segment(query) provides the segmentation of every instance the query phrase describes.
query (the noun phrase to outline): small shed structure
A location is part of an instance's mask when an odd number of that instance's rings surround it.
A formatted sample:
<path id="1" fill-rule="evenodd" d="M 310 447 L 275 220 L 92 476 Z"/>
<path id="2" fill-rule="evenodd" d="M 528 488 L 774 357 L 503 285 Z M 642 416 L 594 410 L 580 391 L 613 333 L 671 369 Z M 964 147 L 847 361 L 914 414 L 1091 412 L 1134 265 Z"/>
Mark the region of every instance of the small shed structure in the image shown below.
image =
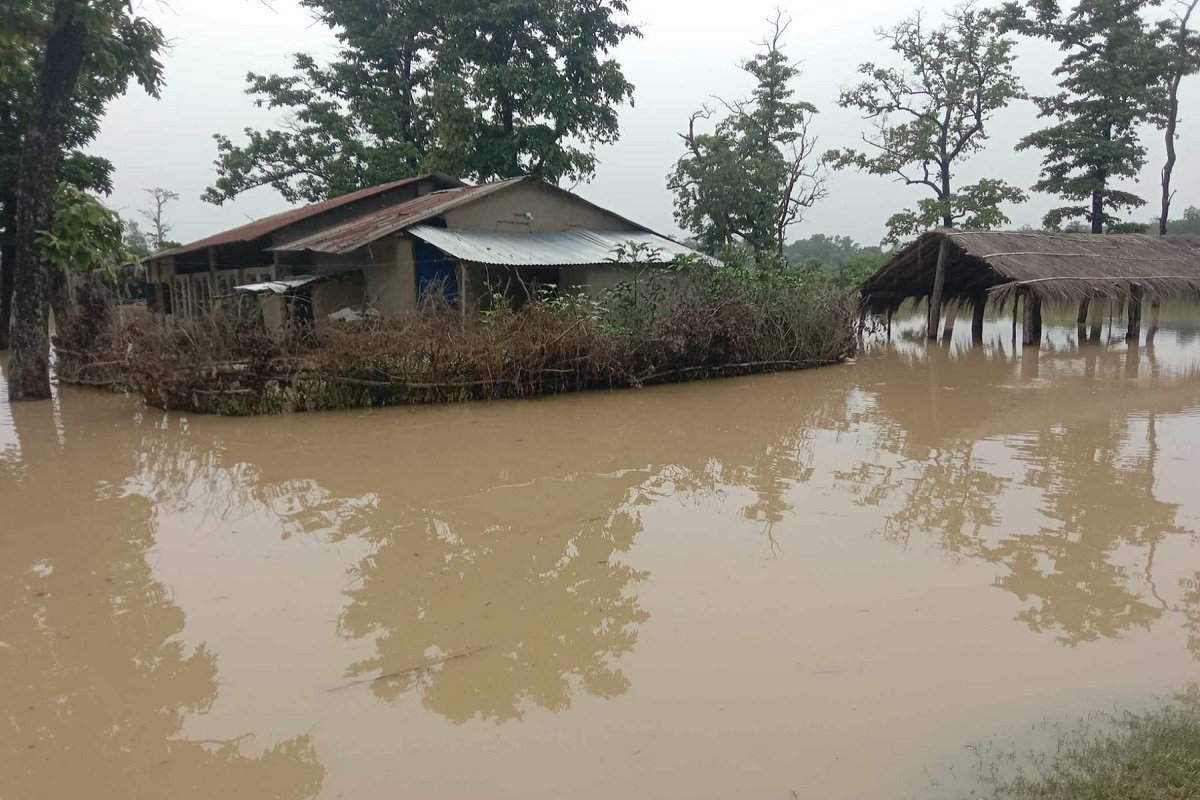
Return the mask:
<path id="1" fill-rule="evenodd" d="M 1156 306 L 1169 296 L 1200 296 L 1200 236 L 1154 236 L 1142 234 L 1082 234 L 1033 231 L 1002 232 L 941 230 L 929 231 L 899 251 L 860 287 L 865 312 L 889 316 L 907 300 L 929 299 L 928 336 L 936 340 L 943 311 L 949 304 L 973 307 L 973 331 L 981 336 L 986 303 L 1023 302 L 1025 314 L 1025 344 L 1034 344 L 1040 337 L 1042 303 L 1079 306 L 1079 324 L 1084 325 L 1093 299 L 1118 300 L 1128 305 L 1131 335 L 1140 329 L 1142 299 L 1147 298 Z"/>

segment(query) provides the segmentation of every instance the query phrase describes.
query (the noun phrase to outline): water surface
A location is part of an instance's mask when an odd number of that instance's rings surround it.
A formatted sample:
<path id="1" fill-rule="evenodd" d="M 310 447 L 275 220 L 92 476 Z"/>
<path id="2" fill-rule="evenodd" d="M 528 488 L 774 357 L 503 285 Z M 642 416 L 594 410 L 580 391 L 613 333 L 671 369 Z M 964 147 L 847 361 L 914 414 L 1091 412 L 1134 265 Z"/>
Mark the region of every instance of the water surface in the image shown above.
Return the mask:
<path id="1" fill-rule="evenodd" d="M 986 342 L 926 346 L 909 323 L 853 364 L 818 371 L 539 400 L 252 419 L 193 417 L 143 410 L 134 400 L 64 387 L 53 404 L 0 405 L 0 790 L 0 798 L 331 798 L 922 797 L 939 768 L 960 761 L 965 743 L 1023 729 L 1048 715 L 1075 714 L 1187 690 L 1200 676 L 1200 328 L 1183 315 L 1148 347 L 1129 349 L 1107 330 L 1103 344 L 1077 346 L 1074 327 L 1049 327 L 1044 350 L 1014 352 L 1006 322 L 989 325 Z"/>

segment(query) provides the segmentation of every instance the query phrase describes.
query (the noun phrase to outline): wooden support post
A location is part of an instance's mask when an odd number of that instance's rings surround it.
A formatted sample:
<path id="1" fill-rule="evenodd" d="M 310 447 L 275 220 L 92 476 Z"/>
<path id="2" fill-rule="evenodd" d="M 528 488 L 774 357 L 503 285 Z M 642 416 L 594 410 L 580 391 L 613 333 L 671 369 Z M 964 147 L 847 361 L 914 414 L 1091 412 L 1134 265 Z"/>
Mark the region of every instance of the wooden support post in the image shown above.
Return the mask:
<path id="1" fill-rule="evenodd" d="M 1080 302 L 1077 320 L 1077 324 L 1081 326 L 1085 325 L 1088 320 L 1090 304 L 1090 298 L 1084 298 Z"/>
<path id="2" fill-rule="evenodd" d="M 1090 333 L 1089 337 L 1092 342 L 1098 342 L 1101 340 L 1106 308 L 1108 304 L 1107 300 L 1102 302 L 1097 298 L 1092 301 L 1090 305 Z"/>
<path id="3" fill-rule="evenodd" d="M 1019 291 L 1012 295 L 1013 303 L 1012 336 L 1012 345 L 1015 352 L 1015 348 L 1017 339 L 1017 331 L 1019 316 L 1019 306 L 1021 299 L 1021 295 Z"/>
<path id="4" fill-rule="evenodd" d="M 1142 288 L 1136 285 L 1131 288 L 1128 306 L 1128 324 L 1126 336 L 1126 342 L 1140 343 L 1142 295 Z"/>
<path id="5" fill-rule="evenodd" d="M 1041 299 L 1032 294 L 1026 294 L 1024 300 L 1024 316 L 1022 333 L 1023 345 L 1028 346 L 1040 345 L 1041 340 L 1042 316 Z"/>
<path id="6" fill-rule="evenodd" d="M 945 319 L 942 336 L 944 340 L 948 341 L 952 340 L 954 329 L 959 308 L 959 303 L 947 303 L 945 306 Z"/>
<path id="7" fill-rule="evenodd" d="M 892 326 L 893 310 L 890 306 L 886 312 L 886 332 L 887 340 L 890 341 L 892 333 Z"/>
<path id="8" fill-rule="evenodd" d="M 984 327 L 987 297 L 986 293 L 981 292 L 976 294 L 973 299 L 972 320 L 972 341 L 976 343 L 982 343 L 984 336 Z"/>
<path id="9" fill-rule="evenodd" d="M 217 265 L 217 247 L 209 247 L 207 252 L 209 265 L 208 288 L 201 313 L 207 313 L 212 310 L 215 305 L 212 299 L 217 293 L 217 283 L 216 279 Z"/>
<path id="10" fill-rule="evenodd" d="M 943 236 L 940 245 L 936 267 L 933 290 L 930 300 L 927 333 L 927 339 L 935 341 L 938 337 L 945 282 L 946 263 L 949 255 L 949 240 L 948 236 Z"/>
<path id="11" fill-rule="evenodd" d="M 1162 299 L 1156 296 L 1152 299 L 1151 304 L 1150 326 L 1147 332 L 1147 344 L 1152 345 L 1156 336 L 1161 321 Z"/>

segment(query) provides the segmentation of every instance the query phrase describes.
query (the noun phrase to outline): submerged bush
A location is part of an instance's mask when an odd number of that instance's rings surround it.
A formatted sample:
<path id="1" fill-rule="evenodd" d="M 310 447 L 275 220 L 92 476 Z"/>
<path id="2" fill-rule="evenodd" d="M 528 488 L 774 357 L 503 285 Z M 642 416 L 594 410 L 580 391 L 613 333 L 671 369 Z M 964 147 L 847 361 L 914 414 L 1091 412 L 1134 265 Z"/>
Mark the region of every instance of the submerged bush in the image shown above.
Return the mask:
<path id="1" fill-rule="evenodd" d="M 517 310 L 497 294 L 485 308 L 464 313 L 437 299 L 424 301 L 418 310 L 393 317 L 370 317 L 354 323 L 325 322 L 315 330 L 280 336 L 220 314 L 186 320 L 173 327 L 147 321 L 119 324 L 93 336 L 92 360 L 123 363 L 122 380 L 154 407 L 232 414 L 249 414 L 502 397 L 523 397 L 585 389 L 631 387 L 716 376 L 808 367 L 837 362 L 855 353 L 855 302 L 844 290 L 811 281 L 809 273 L 760 267 L 689 264 L 680 268 L 630 269 L 630 279 L 597 299 L 538 290 Z"/>

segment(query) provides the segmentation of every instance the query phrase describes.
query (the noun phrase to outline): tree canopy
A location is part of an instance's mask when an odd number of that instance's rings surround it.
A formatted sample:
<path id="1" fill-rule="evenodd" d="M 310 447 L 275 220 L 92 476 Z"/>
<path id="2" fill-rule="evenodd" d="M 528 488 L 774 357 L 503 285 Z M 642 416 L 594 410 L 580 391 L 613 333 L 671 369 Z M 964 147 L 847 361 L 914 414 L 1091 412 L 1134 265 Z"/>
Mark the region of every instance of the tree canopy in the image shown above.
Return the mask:
<path id="1" fill-rule="evenodd" d="M 285 113 L 285 120 L 279 127 L 245 131 L 243 144 L 217 133 L 217 178 L 203 198 L 218 204 L 256 186 L 271 186 L 291 201 L 315 201 L 425 171 L 440 170 L 477 181 L 531 174 L 552 182 L 588 180 L 596 168 L 594 147 L 618 138 L 617 107 L 632 99 L 633 88 L 610 53 L 622 40 L 641 33 L 621 19 L 628 9 L 621 0 L 302 0 L 337 36 L 341 48 L 332 63 L 322 64 L 308 54 L 296 54 L 291 75 L 248 75 L 248 91 L 256 105 Z"/>
<path id="2" fill-rule="evenodd" d="M 985 229 L 1008 223 L 1000 204 L 1025 200 L 1024 192 L 1000 179 L 985 179 L 967 186 L 956 187 L 953 182 L 955 167 L 985 146 L 988 124 L 996 112 L 1024 94 L 1014 72 L 1013 40 L 1001 35 L 993 18 L 968 3 L 950 10 L 943 25 L 930 28 L 921 13 L 877 34 L 902 61 L 903 67 L 881 66 L 869 61 L 858 68 L 866 80 L 842 93 L 838 103 L 845 108 L 856 108 L 875 124 L 873 133 L 862 135 L 867 150 L 831 150 L 826 157 L 835 168 L 854 167 L 929 190 L 933 196 L 919 201 L 916 209 L 899 212 L 888 220 L 888 240 L 894 242 L 938 225 Z"/>
<path id="3" fill-rule="evenodd" d="M 132 78 L 155 96 L 160 88 L 162 67 L 156 56 L 165 43 L 161 30 L 136 13 L 127 0 L 0 0 L 0 17 L 5 25 L 0 41 L 0 79 L 8 102 L 9 128 L 20 137 L 15 144 L 17 169 L 12 191 L 2 202 L 14 210 L 14 236 L 5 243 L 4 255 L 0 257 L 0 317 L 8 311 L 11 290 L 9 390 L 11 400 L 49 398 L 49 307 L 55 270 L 45 256 L 46 237 L 55 224 L 55 188 L 66 163 L 81 169 L 101 163 L 94 160 L 71 161 L 66 156 L 93 138 L 106 102 L 124 92 Z"/>
<path id="4" fill-rule="evenodd" d="M 1158 41 L 1158 31 L 1144 16 L 1149 8 L 1160 5 L 1162 0 L 1083 0 L 1064 10 L 1057 0 L 1029 0 L 1023 5 L 1011 1 L 1002 6 L 1001 17 L 1006 28 L 1054 43 L 1066 54 L 1055 72 L 1061 92 L 1033 98 L 1041 117 L 1052 121 L 1050 125 L 1023 138 L 1017 148 L 1042 151 L 1042 172 L 1034 188 L 1061 197 L 1067 204 L 1049 211 L 1043 225 L 1054 230 L 1073 219 L 1083 219 L 1094 233 L 1123 230 L 1121 213 L 1146 205 L 1144 198 L 1112 186 L 1114 179 L 1135 178 L 1146 163 L 1146 150 L 1139 139 L 1138 125 L 1161 120 L 1165 103 L 1165 75 L 1170 57 Z"/>
<path id="5" fill-rule="evenodd" d="M 783 37 L 790 21 L 779 15 L 770 23 L 770 31 L 757 54 L 740 65 L 758 84 L 749 98 L 733 102 L 721 101 L 725 114 L 708 133 L 699 128 L 715 114 L 708 106 L 690 116 L 688 130 L 681 135 L 686 149 L 668 178 L 668 187 L 675 193 L 675 218 L 681 226 L 695 235 L 702 246 L 711 251 L 743 244 L 757 252 L 781 255 L 790 228 L 802 220 L 804 212 L 826 194 L 824 169 L 815 155 L 817 140 L 808 130 L 817 110 L 811 103 L 797 99 L 791 84 L 801 73 L 783 52 Z"/>
<path id="6" fill-rule="evenodd" d="M 50 183 L 65 182 L 81 190 L 110 193 L 113 165 L 103 157 L 82 152 L 95 138 L 106 103 L 125 92 L 131 79 L 156 93 L 161 81 L 161 66 L 157 57 L 164 44 L 162 32 L 143 18 L 129 13 L 125 5 L 115 0 L 96 3 L 88 11 L 89 32 L 80 73 L 70 93 L 63 126 L 62 154 Z M 16 218 L 18 169 L 24 138 L 32 120 L 48 32 L 54 22 L 56 3 L 51 0 L 0 0 L 0 18 L 5 22 L 0 42 L 0 350 L 7 346 L 16 252 Z"/>

